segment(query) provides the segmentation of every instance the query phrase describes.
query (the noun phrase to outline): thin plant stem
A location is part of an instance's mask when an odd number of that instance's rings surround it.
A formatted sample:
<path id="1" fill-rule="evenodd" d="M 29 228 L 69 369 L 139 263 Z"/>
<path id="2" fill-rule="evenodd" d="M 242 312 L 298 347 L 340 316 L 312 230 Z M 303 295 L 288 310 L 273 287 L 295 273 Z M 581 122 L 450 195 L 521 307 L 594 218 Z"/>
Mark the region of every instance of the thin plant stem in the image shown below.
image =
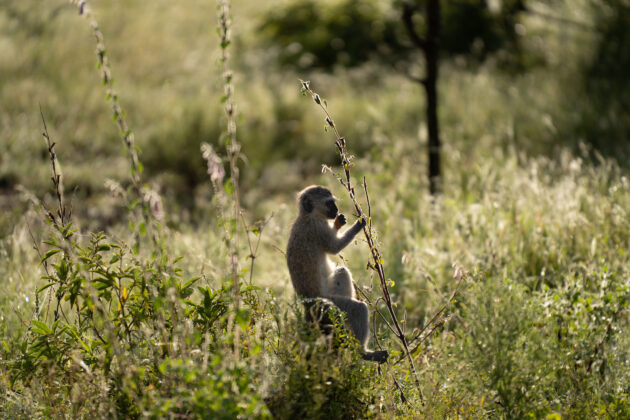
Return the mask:
<path id="1" fill-rule="evenodd" d="M 57 200 L 57 207 L 56 214 L 58 218 L 58 222 L 63 226 L 69 221 L 71 215 L 70 212 L 64 204 L 62 176 L 59 166 L 58 160 L 54 148 L 56 143 L 52 142 L 49 134 L 43 112 L 40 105 L 40 114 L 42 119 L 43 127 L 42 135 L 46 141 L 48 151 L 51 163 L 52 176 L 51 178 Z M 58 224 L 54 214 L 49 211 L 48 214 L 54 224 Z"/>
<path id="2" fill-rule="evenodd" d="M 382 299 L 390 315 L 392 330 L 402 346 L 408 361 L 411 372 L 419 390 L 420 386 L 415 365 L 403 328 L 395 312 L 385 274 L 383 259 L 375 238 L 375 233 L 372 226 L 371 210 L 366 178 L 363 179 L 363 187 L 368 205 L 368 215 L 365 214 L 356 197 L 355 188 L 352 183 L 350 168 L 353 164 L 352 157 L 348 151 L 346 141 L 340 134 L 334 121 L 327 108 L 326 102 L 315 92 L 311 89 L 308 81 L 300 80 L 303 94 L 308 93 L 325 114 L 325 121 L 328 127 L 332 128 L 336 138 L 335 143 L 342 162 L 345 178 L 337 177 L 340 182 L 346 190 L 353 203 L 357 216 L 361 218 L 366 217 L 368 222 L 363 228 L 366 241 L 370 250 L 371 260 L 370 266 L 378 275 L 382 293 Z"/>
<path id="3" fill-rule="evenodd" d="M 239 332 L 238 323 L 234 323 L 232 318 L 238 315 L 240 308 L 240 274 L 238 252 L 239 248 L 238 237 L 236 229 L 241 212 L 240 205 L 239 174 L 238 161 L 240 157 L 240 145 L 237 140 L 236 133 L 236 107 L 234 100 L 233 73 L 229 66 L 229 52 L 228 48 L 231 43 L 231 17 L 229 0 L 218 0 L 218 17 L 221 54 L 220 61 L 222 70 L 224 87 L 224 95 L 222 99 L 227 120 L 225 142 L 228 162 L 230 170 L 229 186 L 231 187 L 231 213 L 229 222 L 226 226 L 226 244 L 228 249 L 233 287 L 233 299 L 234 311 L 230 319 L 234 334 L 234 351 L 237 361 L 239 350 Z"/>
<path id="4" fill-rule="evenodd" d="M 127 150 L 130 163 L 131 177 L 132 183 L 139 194 L 142 181 L 141 176 L 143 169 L 138 157 L 134 134 L 128 126 L 123 110 L 120 105 L 118 96 L 113 87 L 114 81 L 109 63 L 108 57 L 103 34 L 100 29 L 99 25 L 92 13 L 91 9 L 85 0 L 76 1 L 72 0 L 72 3 L 76 4 L 80 15 L 84 16 L 89 23 L 96 42 L 96 51 L 98 62 L 98 68 L 100 71 L 103 84 L 106 89 L 106 98 L 111 103 L 114 119 L 119 129 L 119 133 L 124 144 Z"/>
<path id="5" fill-rule="evenodd" d="M 53 226 L 62 237 L 64 245 L 63 259 L 68 260 L 72 248 L 71 237 L 74 231 L 70 229 L 71 225 L 70 221 L 71 213 L 64 204 L 62 175 L 56 153 L 54 149 L 56 143 L 51 140 L 47 127 L 43 112 L 40 105 L 40 114 L 42 119 L 43 127 L 42 135 L 46 141 L 48 151 L 51 163 L 51 168 L 52 174 L 51 179 L 57 200 L 57 206 L 56 215 L 47 209 L 47 214 Z M 61 305 L 65 292 L 60 288 L 57 292 L 57 303 L 54 312 L 54 320 L 58 321 L 60 312 L 67 322 L 66 316 Z M 46 265 L 46 271 L 49 278 L 50 276 Z"/>
<path id="6" fill-rule="evenodd" d="M 114 119 L 117 126 L 119 135 L 126 149 L 130 167 L 130 177 L 135 197 L 140 201 L 143 221 L 153 242 L 157 246 L 159 242 L 157 229 L 154 229 L 153 223 L 162 216 L 162 206 L 161 199 L 157 193 L 143 186 L 142 174 L 143 166 L 139 158 L 138 149 L 135 143 L 135 137 L 127 122 L 124 111 L 120 104 L 118 93 L 114 90 L 114 80 L 110 66 L 103 34 L 86 0 L 69 0 L 78 7 L 79 14 L 89 22 L 96 44 L 97 65 L 106 93 L 106 100 L 110 103 Z M 128 206 L 132 209 L 135 205 L 132 199 Z"/>
<path id="7" fill-rule="evenodd" d="M 242 211 L 241 213 L 241 220 L 246 236 L 249 252 L 248 258 L 250 258 L 249 281 L 249 285 L 252 285 L 253 279 L 253 274 L 255 265 L 255 261 L 257 257 L 258 253 L 258 249 L 261 241 L 264 228 L 274 215 L 273 212 L 266 220 L 257 222 L 254 224 L 254 228 L 248 226 Z M 255 244 L 253 244 L 249 234 L 256 228 L 256 233 L 257 238 Z"/>

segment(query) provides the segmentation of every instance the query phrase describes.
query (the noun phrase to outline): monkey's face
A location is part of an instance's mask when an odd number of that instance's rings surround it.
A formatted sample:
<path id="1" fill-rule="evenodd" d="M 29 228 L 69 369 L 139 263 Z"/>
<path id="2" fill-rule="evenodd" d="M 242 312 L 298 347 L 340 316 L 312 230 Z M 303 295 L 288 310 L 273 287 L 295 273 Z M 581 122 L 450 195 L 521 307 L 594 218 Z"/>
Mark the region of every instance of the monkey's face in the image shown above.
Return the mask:
<path id="1" fill-rule="evenodd" d="M 338 213 L 338 208 L 335 202 L 337 200 L 327 188 L 319 186 L 310 186 L 301 192 L 298 196 L 301 209 L 300 211 L 306 214 L 311 214 L 328 219 L 335 219 Z"/>
<path id="2" fill-rule="evenodd" d="M 335 202 L 334 198 L 331 198 L 325 201 L 326 210 L 326 214 L 325 212 L 327 218 L 332 219 L 336 218 L 338 212 L 338 208 Z"/>

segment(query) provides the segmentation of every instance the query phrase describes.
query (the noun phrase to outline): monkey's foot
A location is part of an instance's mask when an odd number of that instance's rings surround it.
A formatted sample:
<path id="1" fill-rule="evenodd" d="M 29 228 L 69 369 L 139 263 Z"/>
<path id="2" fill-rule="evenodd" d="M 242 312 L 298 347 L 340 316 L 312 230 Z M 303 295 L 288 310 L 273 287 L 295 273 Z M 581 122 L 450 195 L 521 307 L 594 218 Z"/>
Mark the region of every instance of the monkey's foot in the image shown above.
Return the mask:
<path id="1" fill-rule="evenodd" d="M 380 364 L 386 362 L 389 356 L 388 351 L 386 350 L 382 350 L 378 351 L 366 351 L 362 353 L 362 358 L 367 361 L 374 361 L 379 363 Z"/>

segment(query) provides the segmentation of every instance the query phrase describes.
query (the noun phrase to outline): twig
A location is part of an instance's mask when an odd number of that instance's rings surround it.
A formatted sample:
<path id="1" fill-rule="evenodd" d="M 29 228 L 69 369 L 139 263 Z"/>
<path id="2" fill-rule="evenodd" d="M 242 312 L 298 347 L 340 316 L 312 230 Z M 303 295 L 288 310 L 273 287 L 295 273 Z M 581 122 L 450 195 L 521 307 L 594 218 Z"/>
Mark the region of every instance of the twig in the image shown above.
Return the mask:
<path id="1" fill-rule="evenodd" d="M 40 113 L 42 120 L 44 130 L 42 134 L 46 141 L 51 163 L 52 173 L 51 179 L 54 187 L 57 200 L 57 205 L 58 207 L 56 211 L 61 226 L 65 226 L 70 217 L 70 213 L 67 209 L 63 202 L 63 190 L 62 175 L 60 169 L 58 169 L 58 162 L 54 148 L 56 143 L 52 142 L 48 132 L 46 123 L 42 109 L 40 104 Z M 57 225 L 57 221 L 55 218 L 54 214 L 48 211 L 48 214 L 54 224 Z"/>
<path id="2" fill-rule="evenodd" d="M 50 211 L 47 211 L 47 214 L 50 219 L 53 226 L 61 235 L 66 244 L 70 243 L 70 237 L 74 233 L 69 230 L 70 224 L 70 214 L 63 202 L 63 186 L 62 177 L 55 151 L 54 152 L 55 143 L 51 141 L 41 106 L 40 107 L 40 114 L 42 119 L 44 130 L 42 134 L 46 141 L 48 152 L 50 157 L 52 174 L 51 180 L 54 186 L 58 207 L 56 211 L 57 217 Z M 60 311 L 67 323 L 68 321 L 61 305 L 65 292 L 60 286 L 57 291 L 56 297 L 58 302 L 54 311 L 54 320 L 58 321 Z M 62 258 L 67 261 L 71 247 L 66 248 Z M 46 272 L 50 278 L 47 267 Z"/>
<path id="3" fill-rule="evenodd" d="M 26 223 L 29 234 L 33 242 L 33 246 L 37 253 L 41 262 L 43 256 L 40 249 L 38 242 L 35 237 L 30 226 L 30 223 L 26 222 Z M 52 299 L 51 288 L 46 288 L 46 295 L 44 299 L 48 298 L 48 302 L 46 306 L 46 313 L 45 318 L 49 317 L 48 316 L 51 300 Z M 35 313 L 36 317 L 39 321 L 39 294 L 36 287 L 35 293 L 36 303 Z M 50 278 L 50 272 L 48 266 L 48 261 L 44 259 L 43 263 L 44 269 L 48 278 Z"/>
<path id="4" fill-rule="evenodd" d="M 372 260 L 371 268 L 376 271 L 379 279 L 383 296 L 381 297 L 386 306 L 392 321 L 392 330 L 404 349 L 411 371 L 419 390 L 420 390 L 420 385 L 413 358 L 410 352 L 406 337 L 394 310 L 384 270 L 383 259 L 375 239 L 370 216 L 368 222 L 363 228 L 366 241 L 370 249 Z M 303 94 L 309 94 L 326 115 L 325 120 L 327 126 L 331 127 L 335 135 L 336 139 L 335 144 L 340 155 L 345 175 L 345 179 L 337 178 L 346 190 L 353 203 L 358 217 L 362 218 L 366 216 L 357 200 L 354 187 L 353 188 L 350 173 L 350 168 L 352 164 L 352 157 L 348 152 L 345 139 L 340 135 L 338 130 L 330 113 L 328 112 L 326 102 L 322 100 L 320 96 L 311 89 L 309 82 L 300 79 Z M 366 198 L 369 204 L 369 197 L 367 194 L 367 183 L 364 177 L 364 190 L 366 194 Z"/>
<path id="5" fill-rule="evenodd" d="M 250 253 L 247 257 L 251 259 L 249 274 L 249 283 L 251 286 L 253 279 L 253 275 L 255 260 L 257 257 L 257 253 L 262 237 L 263 230 L 264 228 L 274 215 L 273 212 L 265 221 L 259 221 L 255 223 L 258 233 L 256 234 L 257 238 L 255 245 L 252 245 L 252 240 L 251 242 L 250 235 L 251 227 L 247 225 L 244 217 L 243 212 L 240 213 L 241 219 L 243 226 L 243 228 L 246 233 L 246 237 Z"/>

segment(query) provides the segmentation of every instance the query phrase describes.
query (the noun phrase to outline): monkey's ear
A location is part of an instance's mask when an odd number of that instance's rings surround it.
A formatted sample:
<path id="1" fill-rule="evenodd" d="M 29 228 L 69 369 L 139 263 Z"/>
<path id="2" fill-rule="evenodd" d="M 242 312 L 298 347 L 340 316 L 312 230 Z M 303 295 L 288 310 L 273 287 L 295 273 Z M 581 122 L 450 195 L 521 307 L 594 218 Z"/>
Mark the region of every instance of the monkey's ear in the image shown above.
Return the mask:
<path id="1" fill-rule="evenodd" d="M 312 202 L 310 198 L 308 197 L 303 197 L 301 201 L 302 201 L 302 206 L 307 213 L 309 213 L 313 211 L 314 207 Z"/>

